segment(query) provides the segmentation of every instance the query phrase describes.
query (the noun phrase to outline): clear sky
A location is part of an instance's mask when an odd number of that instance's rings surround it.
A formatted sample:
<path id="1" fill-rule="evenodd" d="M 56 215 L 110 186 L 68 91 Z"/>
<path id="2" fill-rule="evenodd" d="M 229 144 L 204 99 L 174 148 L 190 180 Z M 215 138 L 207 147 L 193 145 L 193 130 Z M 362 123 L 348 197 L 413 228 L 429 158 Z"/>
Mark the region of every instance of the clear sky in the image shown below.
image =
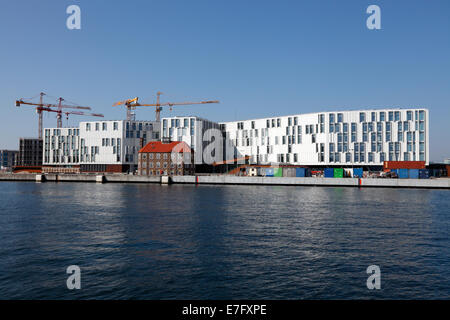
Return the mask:
<path id="1" fill-rule="evenodd" d="M 92 106 L 94 111 L 104 113 L 107 119 L 124 119 L 125 108 L 111 106 L 114 102 L 136 96 L 143 102 L 153 103 L 158 90 L 164 92 L 163 101 L 178 101 L 202 99 L 218 99 L 222 104 L 185 107 L 164 111 L 162 116 L 196 115 L 216 121 L 226 121 L 313 112 L 396 106 L 405 107 L 418 106 L 430 109 L 431 160 L 442 160 L 450 157 L 450 0 L 391 1 L 339 0 L 278 1 L 248 0 L 132 0 L 128 1 L 74 0 L 2 1 L 0 9 L 0 107 L 0 148 L 18 148 L 19 136 L 37 136 L 37 116 L 31 107 L 14 108 L 14 99 L 36 96 L 41 90 L 52 96 L 48 101 L 53 102 L 60 96 L 78 104 Z M 66 7 L 75 3 L 81 7 L 81 30 L 67 30 L 66 25 Z M 366 26 L 366 9 L 371 3 L 381 7 L 381 30 L 368 30 Z M 142 108 L 137 111 L 137 119 L 154 119 L 154 110 Z M 44 115 L 44 126 L 56 127 L 55 115 Z M 72 126 L 88 118 L 73 115 L 69 122 Z"/>

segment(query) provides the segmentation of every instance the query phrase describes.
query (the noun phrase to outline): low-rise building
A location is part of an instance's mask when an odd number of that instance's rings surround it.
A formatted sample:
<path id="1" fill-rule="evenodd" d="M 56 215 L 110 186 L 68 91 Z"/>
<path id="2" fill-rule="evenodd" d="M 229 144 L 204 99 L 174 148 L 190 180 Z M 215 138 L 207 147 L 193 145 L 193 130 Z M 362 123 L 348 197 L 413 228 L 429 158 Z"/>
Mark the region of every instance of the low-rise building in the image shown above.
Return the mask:
<path id="1" fill-rule="evenodd" d="M 10 169 L 16 165 L 16 159 L 18 155 L 19 151 L 9 150 L 0 150 L 0 169 L 6 170 Z"/>
<path id="2" fill-rule="evenodd" d="M 177 141 L 173 142 L 166 142 L 168 143 L 157 141 L 159 142 L 150 142 L 139 151 L 138 172 L 141 175 L 150 176 L 171 175 L 169 176 L 180 175 L 193 175 L 195 171 L 194 161 L 194 154 L 191 148 L 184 142 Z"/>

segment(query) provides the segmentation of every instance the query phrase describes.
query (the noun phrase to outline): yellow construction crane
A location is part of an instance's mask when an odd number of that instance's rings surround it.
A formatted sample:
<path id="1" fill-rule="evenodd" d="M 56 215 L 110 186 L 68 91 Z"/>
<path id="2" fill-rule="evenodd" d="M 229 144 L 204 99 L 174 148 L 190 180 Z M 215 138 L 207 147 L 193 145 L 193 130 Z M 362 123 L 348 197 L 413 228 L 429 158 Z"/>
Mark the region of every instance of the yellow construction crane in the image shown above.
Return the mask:
<path id="1" fill-rule="evenodd" d="M 219 101 L 213 100 L 215 101 L 208 100 L 210 101 L 190 102 L 172 102 L 160 103 L 160 96 L 163 92 L 157 92 L 157 100 L 155 104 L 142 104 L 138 102 L 138 97 L 131 99 L 126 100 L 115 103 L 113 106 L 124 105 L 127 109 L 127 120 L 135 120 L 135 113 L 132 111 L 139 107 L 156 107 L 155 109 L 156 117 L 156 121 L 160 122 L 160 115 L 163 106 L 168 106 L 172 109 L 173 106 L 186 105 L 202 104 L 219 103 Z"/>

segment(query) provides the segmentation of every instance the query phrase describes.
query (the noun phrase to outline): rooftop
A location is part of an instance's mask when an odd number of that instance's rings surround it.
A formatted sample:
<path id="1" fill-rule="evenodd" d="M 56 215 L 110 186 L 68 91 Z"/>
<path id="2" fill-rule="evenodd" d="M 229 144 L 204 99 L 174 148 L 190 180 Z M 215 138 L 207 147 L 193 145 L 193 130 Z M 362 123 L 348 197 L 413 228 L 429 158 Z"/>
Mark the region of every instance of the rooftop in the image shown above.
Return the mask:
<path id="1" fill-rule="evenodd" d="M 154 142 L 150 142 L 139 151 L 139 153 L 171 153 L 172 151 L 179 152 L 185 152 L 190 153 L 191 151 L 190 147 L 184 142 L 176 141 L 168 143 L 164 143 L 159 141 L 152 141 Z"/>

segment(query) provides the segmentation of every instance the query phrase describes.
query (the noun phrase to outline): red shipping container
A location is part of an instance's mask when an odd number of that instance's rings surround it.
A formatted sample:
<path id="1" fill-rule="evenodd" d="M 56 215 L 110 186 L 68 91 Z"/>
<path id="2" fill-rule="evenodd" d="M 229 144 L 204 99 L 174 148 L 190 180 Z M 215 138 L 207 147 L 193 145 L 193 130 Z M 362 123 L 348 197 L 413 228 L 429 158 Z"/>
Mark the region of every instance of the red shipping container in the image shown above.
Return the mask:
<path id="1" fill-rule="evenodd" d="M 383 167 L 386 171 L 386 169 L 392 170 L 390 169 L 425 169 L 425 161 L 385 161 Z"/>

